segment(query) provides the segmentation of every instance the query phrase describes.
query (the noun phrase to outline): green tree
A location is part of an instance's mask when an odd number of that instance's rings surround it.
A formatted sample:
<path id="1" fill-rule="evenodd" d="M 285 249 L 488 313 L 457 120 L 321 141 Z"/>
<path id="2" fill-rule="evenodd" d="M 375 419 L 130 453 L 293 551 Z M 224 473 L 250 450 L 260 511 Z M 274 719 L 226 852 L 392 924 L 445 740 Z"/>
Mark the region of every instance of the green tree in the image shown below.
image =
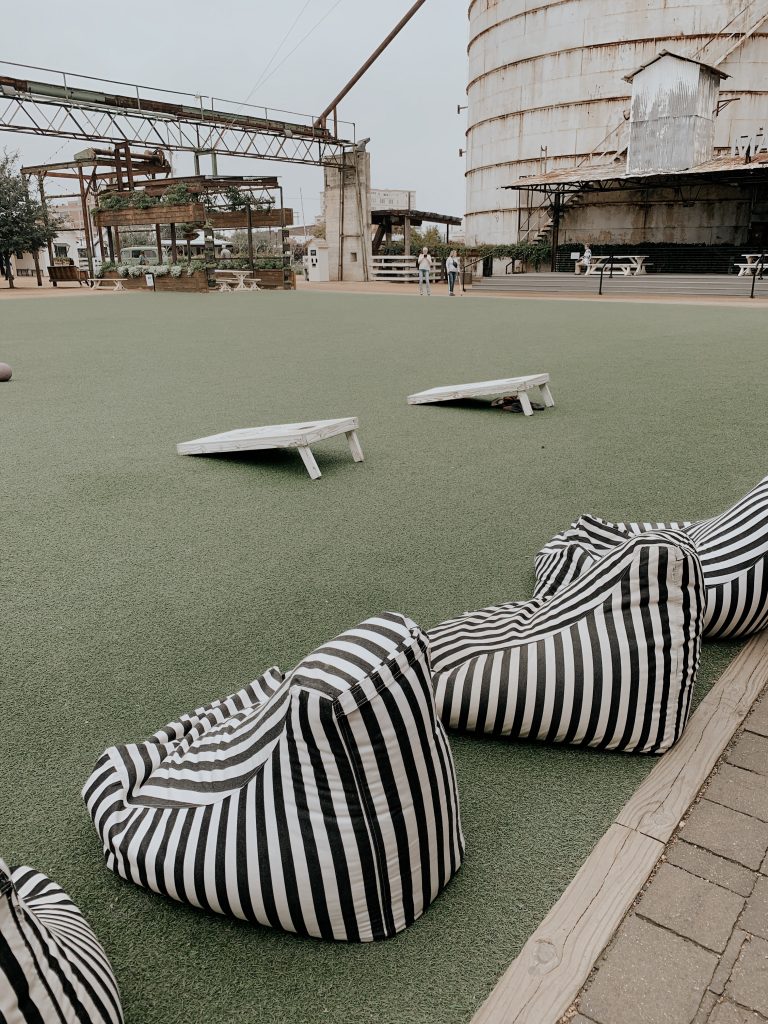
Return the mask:
<path id="1" fill-rule="evenodd" d="M 442 244 L 444 239 L 440 231 L 436 226 L 432 225 L 421 231 L 417 229 L 411 229 L 411 251 L 415 252 L 425 246 L 433 248 Z"/>
<path id="2" fill-rule="evenodd" d="M 6 272 L 9 288 L 14 287 L 10 261 L 12 255 L 20 256 L 26 252 L 35 254 L 57 235 L 58 221 L 48 217 L 40 202 L 34 199 L 30 193 L 28 181 L 19 174 L 17 168 L 18 161 L 16 155 L 4 151 L 0 158 L 0 263 Z"/>

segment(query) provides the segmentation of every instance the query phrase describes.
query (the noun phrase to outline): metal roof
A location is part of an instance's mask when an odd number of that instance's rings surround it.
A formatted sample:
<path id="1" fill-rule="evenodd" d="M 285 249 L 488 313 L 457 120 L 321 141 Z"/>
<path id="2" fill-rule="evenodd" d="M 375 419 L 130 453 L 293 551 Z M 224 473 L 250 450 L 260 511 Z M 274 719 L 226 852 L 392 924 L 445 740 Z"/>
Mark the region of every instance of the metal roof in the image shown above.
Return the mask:
<path id="1" fill-rule="evenodd" d="M 722 79 L 730 77 L 729 75 L 713 65 L 707 64 L 696 59 L 678 54 L 666 49 L 662 49 L 657 55 L 630 74 L 624 77 L 624 81 L 631 82 L 637 74 L 649 67 L 665 56 L 670 56 L 682 61 L 693 63 L 718 76 Z"/>
<path id="2" fill-rule="evenodd" d="M 580 191 L 592 188 L 634 188 L 686 183 L 691 181 L 701 183 L 706 179 L 721 182 L 746 183 L 751 179 L 768 180 L 768 154 L 761 154 L 747 164 L 742 157 L 725 156 L 719 157 L 698 166 L 680 171 L 639 173 L 626 174 L 624 161 L 605 165 L 562 168 L 540 175 L 525 176 L 515 180 L 502 188 L 549 192 L 565 192 Z"/>

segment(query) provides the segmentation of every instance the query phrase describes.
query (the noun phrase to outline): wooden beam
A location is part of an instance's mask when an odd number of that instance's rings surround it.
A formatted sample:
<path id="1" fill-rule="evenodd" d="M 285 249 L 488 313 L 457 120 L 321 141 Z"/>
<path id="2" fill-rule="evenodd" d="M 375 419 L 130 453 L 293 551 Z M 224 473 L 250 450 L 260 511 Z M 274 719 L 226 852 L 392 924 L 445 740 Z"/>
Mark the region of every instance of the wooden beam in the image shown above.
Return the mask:
<path id="1" fill-rule="evenodd" d="M 667 842 L 732 737 L 744 720 L 755 700 L 768 683 L 768 629 L 754 637 L 734 659 L 698 707 L 678 744 L 663 757 L 616 818 L 617 822 L 651 837 Z"/>
<path id="2" fill-rule="evenodd" d="M 523 948 L 474 1017 L 472 1024 L 556 1024 L 573 1003 L 595 964 L 663 852 L 668 841 L 733 736 L 768 683 L 768 630 L 749 640 L 697 708 L 677 745 L 660 759 L 593 850 L 569 886 Z"/>
<path id="3" fill-rule="evenodd" d="M 662 843 L 614 823 L 599 842 L 563 895 L 528 941 L 473 1019 L 472 1024 L 554 1024 L 567 1010 L 661 855 L 664 848 Z"/>

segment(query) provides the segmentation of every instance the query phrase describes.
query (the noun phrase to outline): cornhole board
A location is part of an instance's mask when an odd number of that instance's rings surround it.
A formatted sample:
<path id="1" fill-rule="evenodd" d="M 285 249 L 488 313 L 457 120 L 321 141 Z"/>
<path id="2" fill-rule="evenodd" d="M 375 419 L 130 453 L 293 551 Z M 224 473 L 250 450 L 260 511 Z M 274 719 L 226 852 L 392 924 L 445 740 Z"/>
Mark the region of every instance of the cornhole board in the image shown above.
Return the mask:
<path id="1" fill-rule="evenodd" d="M 528 392 L 538 388 L 544 406 L 550 408 L 555 405 L 549 386 L 549 373 L 531 375 L 456 385 L 437 387 L 408 396 L 408 404 L 424 404 L 442 402 L 474 397 L 485 397 L 518 398 L 526 416 L 531 416 L 533 412 Z"/>
<path id="2" fill-rule="evenodd" d="M 321 474 L 310 447 L 312 443 L 345 433 L 354 461 L 363 462 L 364 455 L 356 432 L 360 421 L 355 417 L 343 418 L 237 429 L 181 443 L 176 445 L 177 453 L 183 455 L 197 455 L 243 451 L 297 448 L 311 479 L 319 479 Z"/>

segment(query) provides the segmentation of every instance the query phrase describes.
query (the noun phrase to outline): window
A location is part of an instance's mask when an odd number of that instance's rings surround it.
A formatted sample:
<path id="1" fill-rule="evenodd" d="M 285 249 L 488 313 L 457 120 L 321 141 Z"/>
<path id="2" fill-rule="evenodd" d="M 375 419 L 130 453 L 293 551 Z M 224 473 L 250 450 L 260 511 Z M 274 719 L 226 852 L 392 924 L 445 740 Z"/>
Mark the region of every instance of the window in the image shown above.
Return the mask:
<path id="1" fill-rule="evenodd" d="M 57 258 L 66 258 L 68 255 L 68 245 L 64 244 L 54 244 L 53 248 L 54 250 L 54 256 Z"/>

